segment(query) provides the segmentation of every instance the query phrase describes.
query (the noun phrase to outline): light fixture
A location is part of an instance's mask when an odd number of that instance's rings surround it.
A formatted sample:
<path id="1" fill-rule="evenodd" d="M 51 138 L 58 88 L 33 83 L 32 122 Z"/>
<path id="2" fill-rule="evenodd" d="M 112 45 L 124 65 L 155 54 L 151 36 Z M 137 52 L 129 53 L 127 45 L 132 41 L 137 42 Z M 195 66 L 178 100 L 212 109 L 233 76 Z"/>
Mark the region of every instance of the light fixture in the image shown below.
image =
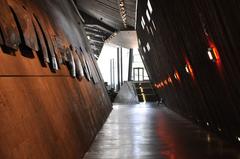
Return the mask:
<path id="1" fill-rule="evenodd" d="M 175 79 L 179 81 L 180 81 L 180 76 L 178 72 L 179 71 L 175 71 L 174 76 Z"/>
<path id="2" fill-rule="evenodd" d="M 194 74 L 193 69 L 188 59 L 186 59 L 186 63 L 185 68 L 186 72 L 191 75 L 192 78 L 195 79 L 195 75 Z"/>
<path id="3" fill-rule="evenodd" d="M 186 72 L 189 73 L 190 73 L 188 67 L 188 65 L 186 65 L 185 68 Z"/>
<path id="4" fill-rule="evenodd" d="M 159 84 L 163 87 L 164 87 L 164 83 L 162 82 Z"/>
<path id="5" fill-rule="evenodd" d="M 168 79 L 168 83 L 172 84 L 172 79 L 169 75 Z"/>
<path id="6" fill-rule="evenodd" d="M 209 126 L 210 125 L 209 122 L 206 122 L 206 125 Z"/>
<path id="7" fill-rule="evenodd" d="M 237 139 L 240 143 L 240 137 L 237 137 Z"/>
<path id="8" fill-rule="evenodd" d="M 126 16 L 127 18 L 125 7 L 124 0 L 119 0 L 120 13 L 123 23 L 124 27 L 127 28 L 127 19 Z"/>
<path id="9" fill-rule="evenodd" d="M 164 84 L 167 85 L 168 85 L 168 81 L 166 80 L 164 80 Z"/>
<path id="10" fill-rule="evenodd" d="M 210 60 L 214 60 L 213 56 L 213 52 L 211 48 L 208 48 L 208 55 Z"/>
<path id="11" fill-rule="evenodd" d="M 91 39 L 90 36 L 88 36 L 86 37 L 90 40 Z"/>
<path id="12" fill-rule="evenodd" d="M 151 48 L 149 44 L 149 42 L 147 42 L 146 47 L 149 52 L 151 49 Z"/>

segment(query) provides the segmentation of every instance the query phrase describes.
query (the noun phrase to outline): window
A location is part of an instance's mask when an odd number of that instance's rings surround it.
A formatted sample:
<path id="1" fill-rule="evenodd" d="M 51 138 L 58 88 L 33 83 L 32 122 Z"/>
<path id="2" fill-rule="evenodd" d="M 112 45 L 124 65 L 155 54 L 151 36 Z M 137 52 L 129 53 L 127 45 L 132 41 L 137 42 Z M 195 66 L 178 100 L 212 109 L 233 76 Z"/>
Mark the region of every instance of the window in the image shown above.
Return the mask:
<path id="1" fill-rule="evenodd" d="M 146 15 L 149 22 L 150 22 L 151 18 L 149 13 L 147 9 L 146 11 Z"/>
<path id="2" fill-rule="evenodd" d="M 147 25 L 146 28 L 149 35 L 149 29 Z"/>
<path id="3" fill-rule="evenodd" d="M 153 20 L 152 19 L 152 23 L 155 30 L 157 30 L 156 27 L 156 26 Z"/>
<path id="4" fill-rule="evenodd" d="M 153 29 L 152 31 L 152 27 L 150 27 L 150 30 L 153 36 L 154 36 Z"/>
<path id="5" fill-rule="evenodd" d="M 143 15 L 142 17 L 141 23 L 143 30 L 145 27 L 145 21 Z"/>
<path id="6" fill-rule="evenodd" d="M 146 49 L 144 45 L 143 48 L 144 53 L 146 53 Z"/>
<path id="7" fill-rule="evenodd" d="M 150 0 L 148 0 L 147 5 L 150 12 L 152 15 L 153 10 L 151 5 Z"/>
<path id="8" fill-rule="evenodd" d="M 147 42 L 146 46 L 148 51 L 150 51 L 151 48 L 150 47 L 149 43 Z"/>

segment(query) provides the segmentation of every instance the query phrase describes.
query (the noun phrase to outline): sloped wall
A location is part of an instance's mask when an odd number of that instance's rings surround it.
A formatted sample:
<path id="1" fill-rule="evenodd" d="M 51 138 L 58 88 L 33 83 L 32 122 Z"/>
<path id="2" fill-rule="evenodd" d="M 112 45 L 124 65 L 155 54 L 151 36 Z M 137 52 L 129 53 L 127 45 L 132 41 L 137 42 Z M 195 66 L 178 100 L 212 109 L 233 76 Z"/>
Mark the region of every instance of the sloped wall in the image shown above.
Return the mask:
<path id="1" fill-rule="evenodd" d="M 105 121 L 111 110 L 111 105 L 103 83 L 90 49 L 83 29 L 83 25 L 80 20 L 71 2 L 63 0 L 43 0 L 39 1 L 35 0 L 0 0 L 0 34 L 0 131 L 0 158 L 5 159 L 25 158 L 54 159 L 72 159 L 81 158 L 94 138 L 97 132 Z"/>
<path id="2" fill-rule="evenodd" d="M 239 83 L 240 79 L 239 70 L 240 70 L 239 63 L 240 57 L 239 51 L 240 19 L 239 12 L 240 2 L 232 0 L 231 1 L 203 0 L 183 0 L 179 1 L 173 0 L 157 0 L 159 1 L 150 0 L 153 11 L 151 14 L 147 6 L 147 0 L 139 1 L 138 7 L 137 30 L 139 41 L 141 54 L 149 69 L 150 74 L 160 97 L 165 99 L 167 106 L 195 122 L 235 142 L 239 142 L 240 130 L 240 90 Z M 146 14 L 147 9 L 151 18 L 149 22 Z M 145 27 L 143 23 L 142 17 L 145 22 Z M 208 51 L 210 48 L 210 56 Z"/>

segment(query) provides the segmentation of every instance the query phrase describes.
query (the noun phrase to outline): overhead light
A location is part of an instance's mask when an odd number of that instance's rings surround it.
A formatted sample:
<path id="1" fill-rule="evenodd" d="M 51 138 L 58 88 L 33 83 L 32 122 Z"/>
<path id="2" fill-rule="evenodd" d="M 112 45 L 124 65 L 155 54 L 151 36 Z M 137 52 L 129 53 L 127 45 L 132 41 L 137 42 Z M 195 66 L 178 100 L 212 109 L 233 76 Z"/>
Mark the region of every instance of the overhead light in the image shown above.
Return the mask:
<path id="1" fill-rule="evenodd" d="M 90 40 L 91 39 L 90 36 L 88 36 L 86 37 Z"/>
<path id="2" fill-rule="evenodd" d="M 119 4 L 120 10 L 120 14 L 122 18 L 123 23 L 125 28 L 127 28 L 127 20 L 126 16 L 127 18 L 125 7 L 124 0 L 120 0 Z"/>

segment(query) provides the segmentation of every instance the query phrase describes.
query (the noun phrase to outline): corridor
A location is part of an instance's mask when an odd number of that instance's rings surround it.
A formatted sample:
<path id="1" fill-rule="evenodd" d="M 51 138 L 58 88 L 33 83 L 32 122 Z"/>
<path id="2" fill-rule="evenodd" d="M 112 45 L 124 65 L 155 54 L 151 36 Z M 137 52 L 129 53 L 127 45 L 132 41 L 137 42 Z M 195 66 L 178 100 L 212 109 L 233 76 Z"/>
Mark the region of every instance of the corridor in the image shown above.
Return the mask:
<path id="1" fill-rule="evenodd" d="M 114 105 L 113 110 L 104 126 L 103 127 L 96 137 L 94 142 L 89 150 L 85 155 L 84 159 L 240 159 L 240 150 L 235 146 L 225 142 L 214 135 L 192 124 L 192 123 L 173 112 L 162 105 L 159 106 L 152 103 L 146 103 L 148 104 L 126 105 Z"/>

